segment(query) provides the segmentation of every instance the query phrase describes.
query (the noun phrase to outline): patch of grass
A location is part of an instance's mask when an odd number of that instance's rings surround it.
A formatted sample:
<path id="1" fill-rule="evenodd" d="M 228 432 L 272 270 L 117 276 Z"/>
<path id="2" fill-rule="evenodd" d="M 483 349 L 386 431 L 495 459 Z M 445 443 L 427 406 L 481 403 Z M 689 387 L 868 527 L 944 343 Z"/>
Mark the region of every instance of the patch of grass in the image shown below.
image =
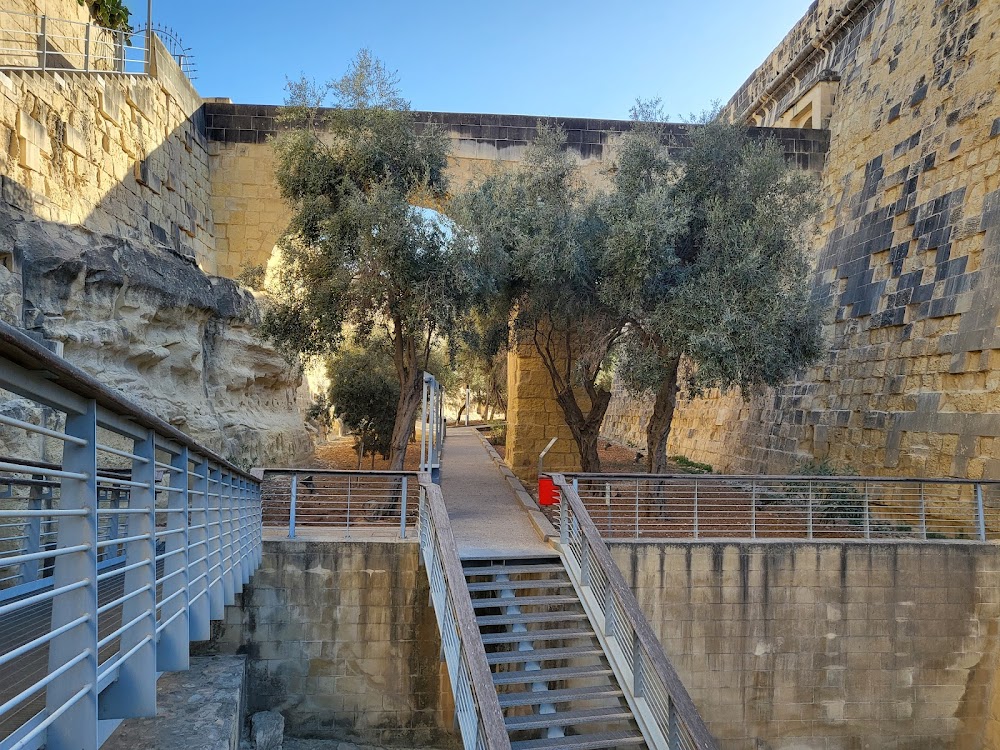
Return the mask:
<path id="1" fill-rule="evenodd" d="M 687 473 L 702 474 L 713 473 L 713 467 L 709 464 L 697 462 L 682 455 L 669 456 L 669 460 L 680 467 Z"/>

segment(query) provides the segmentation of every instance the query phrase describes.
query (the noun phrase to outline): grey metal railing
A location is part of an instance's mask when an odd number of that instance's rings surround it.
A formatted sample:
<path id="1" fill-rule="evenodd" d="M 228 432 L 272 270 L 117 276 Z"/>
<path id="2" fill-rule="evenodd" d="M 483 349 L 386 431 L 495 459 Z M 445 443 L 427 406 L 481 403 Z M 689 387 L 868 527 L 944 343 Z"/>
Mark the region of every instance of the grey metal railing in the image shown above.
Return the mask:
<path id="1" fill-rule="evenodd" d="M 420 523 L 419 532 L 421 556 L 427 572 L 432 602 L 441 636 L 443 650 L 455 702 L 456 716 L 465 750 L 507 750 L 511 747 L 459 556 L 441 491 L 427 473 L 420 473 Z"/>
<path id="2" fill-rule="evenodd" d="M 838 476 L 585 474 L 566 474 L 576 485 L 579 496 L 604 537 L 620 539 L 691 538 L 696 539 L 749 538 L 896 540 L 921 539 L 989 541 L 1000 537 L 1000 481 Z"/>
<path id="3" fill-rule="evenodd" d="M 263 524 L 266 528 L 287 529 L 290 539 L 304 532 L 326 529 L 361 529 L 398 528 L 400 538 L 406 538 L 408 530 L 416 527 L 418 515 L 418 485 L 416 472 L 394 471 L 340 471 L 336 470 L 267 468 L 262 471 Z"/>
<path id="4" fill-rule="evenodd" d="M 560 547 L 567 571 L 581 596 L 581 600 L 595 629 L 649 747 L 671 750 L 714 750 L 717 746 L 620 572 L 598 529 L 572 484 L 562 474 L 549 474 L 560 494 Z"/>
<path id="5" fill-rule="evenodd" d="M 0 749 L 95 750 L 120 719 L 155 715 L 157 674 L 188 668 L 189 641 L 210 638 L 210 621 L 220 619 L 261 560 L 261 519 L 258 481 L 4 323 L 0 325 L 0 545 Z"/>
<path id="6" fill-rule="evenodd" d="M 54 18 L 46 15 L 27 14 L 0 9 L 0 69 L 55 71 L 74 71 L 96 73 L 149 74 L 151 65 L 149 31 L 145 30 L 134 33 L 106 28 L 96 24 Z"/>

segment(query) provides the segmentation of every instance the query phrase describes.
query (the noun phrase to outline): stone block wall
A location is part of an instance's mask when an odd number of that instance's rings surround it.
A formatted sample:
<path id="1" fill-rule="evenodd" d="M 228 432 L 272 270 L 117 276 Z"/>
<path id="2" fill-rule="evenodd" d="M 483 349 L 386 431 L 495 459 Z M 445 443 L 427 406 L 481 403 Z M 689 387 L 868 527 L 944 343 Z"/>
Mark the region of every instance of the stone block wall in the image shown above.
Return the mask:
<path id="1" fill-rule="evenodd" d="M 365 744 L 444 747 L 454 743 L 450 690 L 425 573 L 419 568 L 416 542 L 357 541 L 329 542 L 265 541 L 262 564 L 243 593 L 240 606 L 227 608 L 225 626 L 215 645 L 219 650 L 247 652 L 249 659 L 248 711 L 275 710 L 284 714 L 287 731 L 294 736 L 354 740 Z"/>
<path id="2" fill-rule="evenodd" d="M 48 221 L 82 225 L 91 230 L 159 244 L 196 259 L 210 273 L 215 271 L 213 228 L 211 216 L 209 162 L 199 95 L 158 40 L 154 44 L 155 69 L 153 76 L 22 71 L 0 72 L 0 172 L 3 176 L 5 197 L 32 216 Z"/>
<path id="3" fill-rule="evenodd" d="M 998 618 L 1000 611 L 1000 553 L 995 547 L 975 544 L 731 543 L 616 543 L 611 552 L 704 718 L 723 750 L 822 750 L 950 748 L 968 750 L 997 746 L 997 694 Z"/>
<path id="4" fill-rule="evenodd" d="M 838 20 L 840 31 L 797 70 L 802 87 L 781 89 L 772 95 L 781 105 L 753 110 L 745 86 L 729 105 L 734 113 L 751 118 L 781 117 L 807 87 L 810 71 L 832 75 L 840 83 L 830 122 L 830 148 L 823 176 L 820 235 L 814 249 L 813 295 L 823 310 L 828 354 L 791 384 L 749 400 L 719 395 L 681 404 L 669 448 L 724 471 L 782 471 L 805 459 L 822 456 L 869 474 L 1000 478 L 1000 295 L 1000 76 L 1000 8 L 996 3 L 885 1 L 873 3 L 840 3 L 836 11 L 854 9 Z M 776 61 L 808 37 L 795 30 L 747 85 L 761 91 L 780 76 Z M 612 427 L 612 436 L 626 438 L 631 430 Z"/>

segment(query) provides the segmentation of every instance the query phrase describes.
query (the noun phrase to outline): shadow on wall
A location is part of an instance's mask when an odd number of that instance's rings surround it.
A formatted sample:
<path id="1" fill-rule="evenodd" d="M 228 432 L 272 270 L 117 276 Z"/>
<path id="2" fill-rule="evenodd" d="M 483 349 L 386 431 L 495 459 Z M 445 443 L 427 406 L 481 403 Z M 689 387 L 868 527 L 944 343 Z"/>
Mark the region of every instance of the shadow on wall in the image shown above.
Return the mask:
<path id="1" fill-rule="evenodd" d="M 3 167 L 0 223 L 0 317 L 47 341 L 68 359 L 239 465 L 293 461 L 312 451 L 299 411 L 296 394 L 302 374 L 254 335 L 259 310 L 252 293 L 230 280 L 209 276 L 213 242 L 209 200 L 208 154 L 199 97 L 160 46 L 157 51 L 160 70 L 154 78 L 63 73 L 0 73 L 0 119 L 15 145 Z"/>

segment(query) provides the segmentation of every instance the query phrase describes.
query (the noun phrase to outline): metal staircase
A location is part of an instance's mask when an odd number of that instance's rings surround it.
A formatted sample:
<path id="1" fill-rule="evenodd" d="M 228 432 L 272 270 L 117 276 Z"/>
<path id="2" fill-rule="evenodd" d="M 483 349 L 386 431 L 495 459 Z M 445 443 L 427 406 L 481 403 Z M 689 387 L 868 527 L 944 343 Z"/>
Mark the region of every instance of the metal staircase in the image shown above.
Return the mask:
<path id="1" fill-rule="evenodd" d="M 587 749 L 647 746 L 613 670 L 559 556 L 526 560 L 464 560 L 464 571 L 493 680 L 513 750 Z"/>

